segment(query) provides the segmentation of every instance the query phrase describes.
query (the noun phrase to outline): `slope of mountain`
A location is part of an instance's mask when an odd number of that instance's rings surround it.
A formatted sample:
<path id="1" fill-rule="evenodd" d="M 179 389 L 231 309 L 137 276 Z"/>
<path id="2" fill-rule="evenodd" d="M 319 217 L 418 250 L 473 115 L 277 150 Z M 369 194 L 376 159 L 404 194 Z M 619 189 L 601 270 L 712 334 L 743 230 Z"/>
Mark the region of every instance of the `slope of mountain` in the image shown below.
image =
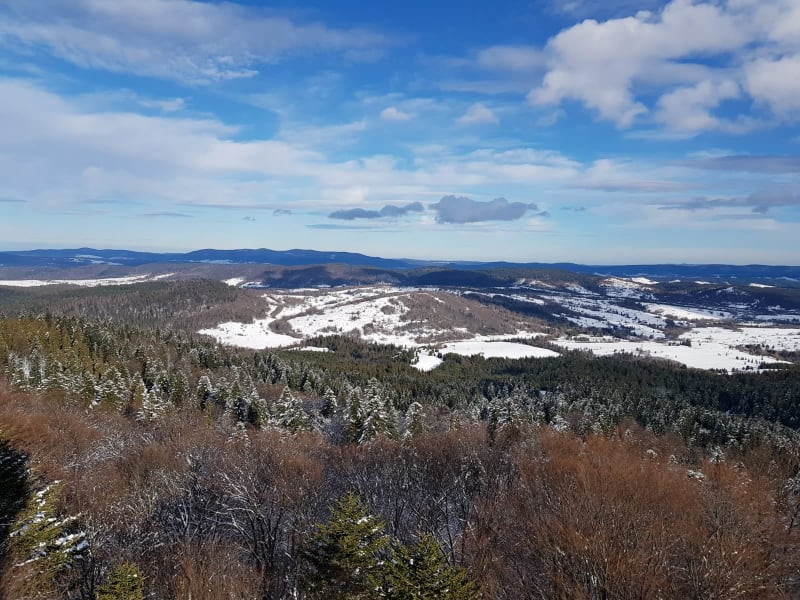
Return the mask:
<path id="1" fill-rule="evenodd" d="M 793 287 L 800 287 L 800 266 L 744 265 L 709 264 L 703 265 L 669 264 L 641 265 L 585 265 L 573 263 L 552 263 L 530 262 L 523 263 L 458 261 L 454 262 L 383 258 L 348 252 L 329 252 L 301 249 L 280 251 L 267 249 L 241 249 L 227 250 L 205 249 L 184 253 L 161 253 L 106 249 L 81 248 L 77 249 L 41 249 L 25 251 L 8 251 L 0 253 L 0 267 L 20 267 L 60 269 L 88 265 L 102 265 L 136 267 L 149 264 L 166 263 L 191 264 L 254 264 L 284 266 L 305 266 L 335 264 L 405 271 L 423 268 L 432 269 L 429 279 L 440 282 L 443 277 L 458 279 L 456 275 L 442 275 L 442 269 L 457 271 L 495 271 L 509 273 L 520 270 L 557 270 L 588 275 L 624 277 L 649 277 L 661 280 L 681 279 L 735 282 L 739 280 L 762 281 Z"/>

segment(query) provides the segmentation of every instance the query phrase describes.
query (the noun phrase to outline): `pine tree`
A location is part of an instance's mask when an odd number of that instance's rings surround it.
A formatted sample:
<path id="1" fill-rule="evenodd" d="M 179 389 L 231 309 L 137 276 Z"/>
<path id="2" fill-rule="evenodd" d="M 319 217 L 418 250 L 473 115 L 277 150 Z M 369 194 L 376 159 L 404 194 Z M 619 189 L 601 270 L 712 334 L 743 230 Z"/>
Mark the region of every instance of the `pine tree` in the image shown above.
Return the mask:
<path id="1" fill-rule="evenodd" d="M 215 393 L 213 386 L 208 375 L 204 375 L 199 378 L 195 393 L 195 397 L 198 403 L 198 407 L 201 411 L 205 411 L 212 401 Z"/>
<path id="2" fill-rule="evenodd" d="M 338 401 L 336 395 L 331 388 L 326 388 L 324 393 L 323 400 L 320 412 L 323 418 L 329 418 L 334 415 L 338 408 Z"/>
<path id="3" fill-rule="evenodd" d="M 273 421 L 275 425 L 293 432 L 304 430 L 308 428 L 308 417 L 302 405 L 302 402 L 293 395 L 289 387 L 285 386 L 275 406 Z"/>
<path id="4" fill-rule="evenodd" d="M 329 600 L 355 600 L 375 598 L 380 584 L 383 557 L 390 541 L 385 533 L 385 524 L 370 514 L 367 508 L 354 493 L 349 493 L 334 505 L 328 525 L 320 524 L 303 554 L 309 570 L 303 580 L 309 597 Z"/>
<path id="5" fill-rule="evenodd" d="M 466 572 L 462 569 L 449 566 L 439 544 L 431 534 L 423 534 L 417 544 L 410 546 L 399 544 L 394 545 L 391 559 L 387 561 L 383 572 L 380 590 L 380 597 L 392 600 L 421 600 L 425 599 L 448 600 L 472 600 L 480 597 L 478 586 L 470 580 Z"/>
<path id="6" fill-rule="evenodd" d="M 22 569 L 31 593 L 25 597 L 38 598 L 47 598 L 56 597 L 51 589 L 57 576 L 88 550 L 88 543 L 84 532 L 75 529 L 76 517 L 58 515 L 59 489 L 56 485 L 50 485 L 32 495 L 12 526 L 9 536 L 8 547 L 14 569 Z"/>
<path id="7" fill-rule="evenodd" d="M 423 419 L 424 415 L 422 411 L 422 405 L 418 402 L 412 402 L 407 409 L 405 416 L 405 432 L 404 437 L 409 438 L 424 432 L 425 427 Z"/>
<path id="8" fill-rule="evenodd" d="M 98 587 L 96 596 L 96 600 L 142 600 L 144 596 L 144 578 L 139 568 L 134 563 L 126 562 L 116 566 L 109 571 L 107 583 Z"/>
<path id="9" fill-rule="evenodd" d="M 363 423 L 357 441 L 361 444 L 368 442 L 381 435 L 396 437 L 396 416 L 393 408 L 388 400 L 384 398 L 379 382 L 375 379 L 371 379 L 366 392 L 366 397 L 362 404 Z"/>
<path id="10" fill-rule="evenodd" d="M 497 434 L 502 431 L 514 431 L 519 427 L 522 416 L 520 407 L 514 399 L 510 397 L 496 398 L 489 403 L 488 410 L 488 420 L 487 429 L 490 439 L 494 439 Z"/>

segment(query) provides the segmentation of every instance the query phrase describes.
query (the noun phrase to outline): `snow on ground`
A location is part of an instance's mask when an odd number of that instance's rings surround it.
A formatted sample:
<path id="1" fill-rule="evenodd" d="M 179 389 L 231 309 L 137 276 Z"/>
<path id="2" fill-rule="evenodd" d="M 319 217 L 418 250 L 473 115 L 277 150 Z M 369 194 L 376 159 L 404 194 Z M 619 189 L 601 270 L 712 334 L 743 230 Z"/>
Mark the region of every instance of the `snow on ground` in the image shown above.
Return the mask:
<path id="1" fill-rule="evenodd" d="M 699 280 L 694 282 L 695 283 L 699 285 L 712 285 L 712 283 L 708 281 Z"/>
<path id="2" fill-rule="evenodd" d="M 679 337 L 690 340 L 693 346 L 698 343 L 703 344 L 722 344 L 732 347 L 752 345 L 757 345 L 774 350 L 795 352 L 800 350 L 800 329 L 796 328 L 764 327 L 740 327 L 736 329 L 728 329 L 716 327 L 695 328 Z"/>
<path id="3" fill-rule="evenodd" d="M 232 278 L 224 280 L 223 281 L 226 285 L 234 287 L 238 286 L 243 283 L 244 283 L 246 279 L 241 277 L 234 277 L 236 278 Z"/>
<path id="4" fill-rule="evenodd" d="M 298 344 L 301 340 L 297 338 L 273 332 L 268 326 L 276 319 L 268 318 L 267 319 L 255 320 L 251 323 L 226 322 L 209 329 L 200 330 L 198 333 L 211 336 L 223 344 L 252 349 L 260 349 L 292 346 Z"/>
<path id="5" fill-rule="evenodd" d="M 757 321 L 770 322 L 800 322 L 800 314 L 769 314 L 767 315 L 758 315 L 754 317 Z"/>
<path id="6" fill-rule="evenodd" d="M 749 287 L 762 288 L 772 288 L 776 286 L 756 283 L 751 283 L 750 282 Z"/>
<path id="7" fill-rule="evenodd" d="M 615 277 L 611 277 L 602 281 L 600 285 L 604 290 L 607 296 L 623 298 L 632 298 L 636 299 L 643 298 L 654 299 L 643 284 L 632 280 L 624 279 Z"/>
<path id="8" fill-rule="evenodd" d="M 632 309 L 620 306 L 611 301 L 603 299 L 552 295 L 542 297 L 581 315 L 577 317 L 565 314 L 565 318 L 581 327 L 592 328 L 599 328 L 622 327 L 631 329 L 636 335 L 644 337 L 662 338 L 665 334 L 659 329 L 666 325 L 665 319 L 649 312 Z"/>
<path id="9" fill-rule="evenodd" d="M 660 304 L 644 304 L 649 312 L 684 321 L 720 320 L 724 318 L 729 318 L 731 315 L 722 311 L 714 311 L 696 308 L 688 308 L 676 306 Z"/>
<path id="10" fill-rule="evenodd" d="M 441 365 L 443 361 L 436 356 L 420 353 L 415 362 L 411 366 L 423 372 L 431 371 Z"/>
<path id="11" fill-rule="evenodd" d="M 591 295 L 593 296 L 597 294 L 578 284 L 569 284 L 563 287 L 566 289 L 575 293 L 583 295 Z"/>
<path id="12" fill-rule="evenodd" d="M 514 285 L 522 287 L 527 286 L 541 288 L 547 288 L 551 289 L 556 287 L 552 285 L 535 279 L 527 279 L 521 278 L 516 281 Z"/>
<path id="13" fill-rule="evenodd" d="M 113 278 L 68 280 L 64 279 L 40 280 L 0 280 L 0 286 L 21 287 L 36 287 L 52 285 L 74 285 L 84 287 L 94 287 L 116 285 L 126 285 L 158 280 L 165 279 L 175 274 L 172 273 L 153 276 L 148 274 L 144 275 L 136 275 Z"/>
<path id="14" fill-rule="evenodd" d="M 486 351 L 492 356 L 523 356 L 550 355 L 548 351 L 505 341 L 516 338 L 533 338 L 543 333 L 518 330 L 511 333 L 492 335 L 477 335 L 465 328 L 453 327 L 445 331 L 436 328 L 435 318 L 411 322 L 407 316 L 409 309 L 402 300 L 412 294 L 429 294 L 429 290 L 421 291 L 415 288 L 397 288 L 384 286 L 299 292 L 295 290 L 268 293 L 263 296 L 267 306 L 267 317 L 248 323 L 227 322 L 198 332 L 212 337 L 225 344 L 254 349 L 289 347 L 299 344 L 303 339 L 320 335 L 353 332 L 365 340 L 411 348 L 421 347 L 418 338 L 433 337 L 446 332 L 456 339 L 468 340 L 479 345 L 477 353 Z M 414 366 L 423 370 L 435 368 L 434 362 L 441 360 L 422 353 Z M 277 321 L 282 321 L 280 331 L 294 333 L 290 335 L 273 331 Z M 436 301 L 432 309 L 445 301 L 433 296 Z M 458 351 L 461 347 L 456 345 L 452 351 Z M 307 346 L 298 350 L 311 350 Z"/>
<path id="15" fill-rule="evenodd" d="M 521 294 L 506 294 L 495 292 L 486 292 L 470 291 L 469 296 L 480 296 L 492 298 L 500 297 L 512 299 L 521 302 L 530 303 L 540 305 L 545 305 L 545 302 L 539 298 L 528 296 Z M 434 296 L 433 297 L 434 299 L 442 303 L 444 302 Z"/>
<path id="16" fill-rule="evenodd" d="M 761 363 L 772 363 L 781 362 L 771 358 L 752 355 L 738 350 L 718 341 L 692 341 L 692 346 L 672 345 L 651 341 L 628 341 L 624 340 L 598 341 L 583 339 L 572 340 L 561 338 L 554 343 L 568 350 L 587 350 L 598 356 L 605 356 L 623 353 L 667 359 L 681 363 L 689 367 L 704 369 L 723 369 L 729 372 L 745 370 L 757 370 Z"/>
<path id="17" fill-rule="evenodd" d="M 320 352 L 324 353 L 332 351 L 328 347 L 308 346 L 303 346 L 296 348 L 291 348 L 290 350 L 300 351 L 315 352 Z"/>
<path id="18" fill-rule="evenodd" d="M 482 355 L 486 358 L 498 357 L 511 359 L 532 357 L 539 358 L 559 356 L 557 352 L 548 349 L 531 346 L 517 342 L 497 341 L 459 341 L 443 345 L 440 351 L 443 354 L 453 353 L 465 356 Z"/>
<path id="19" fill-rule="evenodd" d="M 634 277 L 630 279 L 633 282 L 645 285 L 655 285 L 659 282 L 651 280 L 645 277 Z"/>

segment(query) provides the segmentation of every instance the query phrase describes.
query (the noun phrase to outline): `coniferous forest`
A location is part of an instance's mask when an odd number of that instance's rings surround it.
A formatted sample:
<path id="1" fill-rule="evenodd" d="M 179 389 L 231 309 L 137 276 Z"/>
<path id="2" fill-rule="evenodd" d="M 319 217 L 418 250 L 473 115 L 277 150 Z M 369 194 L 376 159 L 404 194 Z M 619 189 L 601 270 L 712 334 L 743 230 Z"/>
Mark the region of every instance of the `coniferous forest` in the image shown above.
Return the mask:
<path id="1" fill-rule="evenodd" d="M 0 331 L 0 505 L 1 597 L 9 599 L 280 598 L 786 598 L 800 595 L 800 433 L 800 372 L 796 366 L 760 373 L 728 375 L 624 356 L 600 358 L 574 351 L 555 358 L 510 360 L 448 355 L 438 369 L 424 374 L 410 367 L 413 351 L 340 335 L 308 340 L 329 352 L 247 351 L 222 346 L 194 333 L 200 321 L 247 312 L 249 299 L 221 284 L 182 282 L 4 297 Z"/>

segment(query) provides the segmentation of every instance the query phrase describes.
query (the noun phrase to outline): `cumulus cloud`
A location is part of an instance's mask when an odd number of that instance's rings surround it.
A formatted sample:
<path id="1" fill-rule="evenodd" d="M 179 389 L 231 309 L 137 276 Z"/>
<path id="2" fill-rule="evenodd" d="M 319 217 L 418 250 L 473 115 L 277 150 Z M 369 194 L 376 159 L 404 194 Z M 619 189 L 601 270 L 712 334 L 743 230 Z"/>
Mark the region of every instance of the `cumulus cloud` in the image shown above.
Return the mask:
<path id="1" fill-rule="evenodd" d="M 614 121 L 620 127 L 629 127 L 637 116 L 647 112 L 646 106 L 635 98 L 632 87 L 635 81 L 648 77 L 679 81 L 697 74 L 689 70 L 682 70 L 679 60 L 693 56 L 714 55 L 738 49 L 748 40 L 735 18 L 716 5 L 674 0 L 658 15 L 644 11 L 635 16 L 599 22 L 587 20 L 561 32 L 548 42 L 549 68 L 541 85 L 528 95 L 533 104 L 557 104 L 564 100 L 577 100 L 599 113 L 602 118 Z"/>
<path id="2" fill-rule="evenodd" d="M 657 112 L 655 116 L 656 121 L 672 129 L 687 132 L 697 132 L 705 130 L 734 128 L 736 125 L 712 115 L 711 110 L 716 108 L 724 101 L 738 98 L 742 94 L 738 83 L 730 79 L 725 79 L 717 82 L 709 80 L 702 81 L 692 86 L 681 87 L 671 92 L 665 94 L 659 99 Z"/>
<path id="3" fill-rule="evenodd" d="M 629 9 L 628 15 L 602 20 L 587 19 L 562 31 L 549 40 L 545 48 L 546 72 L 540 83 L 529 92 L 528 99 L 534 105 L 559 105 L 566 101 L 577 101 L 603 119 L 611 121 L 621 128 L 628 128 L 647 119 L 667 129 L 691 134 L 699 131 L 718 130 L 736 133 L 747 131 L 760 124 L 754 120 L 745 118 L 722 119 L 717 113 L 725 101 L 740 99 L 746 94 L 781 118 L 795 120 L 800 103 L 800 7 L 795 0 L 744 0 L 724 2 L 673 0 L 661 7 L 654 6 L 652 11 L 625 1 L 616 3 L 618 9 Z M 571 6 L 585 7 L 587 2 L 567 2 Z"/>
<path id="4" fill-rule="evenodd" d="M 381 119 L 389 121 L 408 121 L 413 117 L 408 113 L 403 111 L 393 106 L 385 108 L 380 115 Z"/>
<path id="5" fill-rule="evenodd" d="M 800 53 L 790 56 L 786 56 L 779 59 L 758 59 L 745 66 L 745 80 L 748 91 L 752 97 L 758 101 L 768 105 L 776 114 L 796 120 L 800 109 Z M 800 12 L 797 19 L 800 20 Z"/>
<path id="6" fill-rule="evenodd" d="M 282 60 L 291 55 L 334 52 L 355 59 L 372 57 L 389 43 L 385 36 L 371 31 L 355 29 L 337 29 L 318 22 L 301 23 L 257 9 L 232 3 L 211 3 L 192 0 L 73 0 L 66 2 L 59 0 L 6 0 L 2 3 L 10 10 L 0 11 L 0 44 L 29 51 L 45 50 L 80 67 L 132 73 L 198 83 L 254 76 L 260 67 Z"/>
<path id="7" fill-rule="evenodd" d="M 403 206 L 387 205 L 379 210 L 373 210 L 358 208 L 338 210 L 331 213 L 328 218 L 335 219 L 345 220 L 368 219 L 393 218 L 401 217 L 411 212 L 420 212 L 425 210 L 420 202 L 413 202 Z"/>
<path id="8" fill-rule="evenodd" d="M 519 219 L 525 215 L 528 211 L 537 210 L 537 205 L 532 203 L 510 202 L 506 199 L 501 197 L 487 202 L 476 201 L 470 198 L 462 196 L 449 195 L 442 197 L 437 203 L 429 205 L 437 214 L 436 220 L 441 223 L 462 224 L 489 221 L 511 221 Z"/>
<path id="9" fill-rule="evenodd" d="M 497 124 L 499 120 L 492 110 L 480 102 L 471 105 L 465 113 L 457 120 L 459 124 L 465 125 L 482 124 Z"/>

